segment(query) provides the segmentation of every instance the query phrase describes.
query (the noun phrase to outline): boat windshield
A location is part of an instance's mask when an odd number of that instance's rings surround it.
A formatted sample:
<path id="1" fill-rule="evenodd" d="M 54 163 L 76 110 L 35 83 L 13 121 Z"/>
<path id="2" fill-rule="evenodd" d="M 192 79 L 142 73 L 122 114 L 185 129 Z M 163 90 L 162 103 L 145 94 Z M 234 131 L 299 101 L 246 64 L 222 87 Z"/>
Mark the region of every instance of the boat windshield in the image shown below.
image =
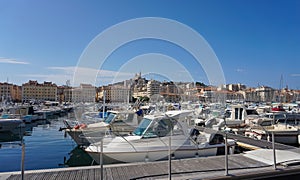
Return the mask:
<path id="1" fill-rule="evenodd" d="M 139 125 L 134 131 L 133 134 L 136 135 L 141 136 L 147 128 L 151 122 L 151 120 L 146 118 L 144 118 Z"/>
<path id="2" fill-rule="evenodd" d="M 169 119 L 162 119 L 158 121 L 157 120 L 154 124 L 153 122 L 144 134 L 143 136 L 144 138 L 159 137 L 163 137 L 169 135 L 169 134 L 174 127 L 174 126 L 171 120 Z"/>
<path id="3" fill-rule="evenodd" d="M 110 113 L 108 117 L 104 120 L 104 122 L 110 124 L 113 119 L 115 118 L 116 114 L 112 113 Z"/>

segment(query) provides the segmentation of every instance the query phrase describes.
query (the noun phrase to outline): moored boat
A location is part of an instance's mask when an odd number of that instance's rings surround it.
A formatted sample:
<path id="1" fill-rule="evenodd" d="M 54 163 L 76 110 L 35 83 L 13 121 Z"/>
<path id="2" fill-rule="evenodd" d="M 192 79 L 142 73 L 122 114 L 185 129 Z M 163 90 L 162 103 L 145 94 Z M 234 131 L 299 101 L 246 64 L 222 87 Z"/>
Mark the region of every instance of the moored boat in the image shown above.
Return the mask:
<path id="1" fill-rule="evenodd" d="M 262 139 L 271 141 L 272 139 L 272 133 L 274 133 L 275 142 L 286 144 L 296 145 L 300 145 L 300 115 L 298 114 L 279 114 L 279 115 L 284 117 L 277 119 L 275 119 L 275 115 L 273 115 L 273 118 L 261 119 L 256 123 L 256 126 L 252 126 L 252 127 L 247 129 L 245 133 L 245 136 L 251 137 L 257 139 Z"/>
<path id="2" fill-rule="evenodd" d="M 186 111 L 181 114 L 177 112 L 173 113 L 146 115 L 141 122 L 131 135 L 118 136 L 108 135 L 103 137 L 103 151 L 101 151 L 101 143 L 99 142 L 90 145 L 84 150 L 99 164 L 100 155 L 103 154 L 103 161 L 105 164 L 122 162 L 131 162 L 154 161 L 167 159 L 170 151 L 172 158 L 176 159 L 189 158 L 201 156 L 212 156 L 217 155 L 218 151 L 223 148 L 224 150 L 224 140 L 222 135 L 216 134 L 210 134 L 198 131 L 197 129 L 187 127 L 185 118 L 188 113 Z M 234 140 L 228 141 L 229 146 L 233 151 L 235 144 Z"/>
<path id="3" fill-rule="evenodd" d="M 66 126 L 65 130 L 72 138 L 78 145 L 88 145 L 96 141 L 98 141 L 107 133 L 113 133 L 117 135 L 122 135 L 131 133 L 136 128 L 139 123 L 141 119 L 134 111 L 109 111 L 108 114 L 109 114 L 107 118 L 106 119 L 102 121 L 89 124 L 85 124 L 85 121 L 83 120 L 79 123 L 74 126 L 71 125 L 69 121 L 65 120 L 64 122 Z"/>

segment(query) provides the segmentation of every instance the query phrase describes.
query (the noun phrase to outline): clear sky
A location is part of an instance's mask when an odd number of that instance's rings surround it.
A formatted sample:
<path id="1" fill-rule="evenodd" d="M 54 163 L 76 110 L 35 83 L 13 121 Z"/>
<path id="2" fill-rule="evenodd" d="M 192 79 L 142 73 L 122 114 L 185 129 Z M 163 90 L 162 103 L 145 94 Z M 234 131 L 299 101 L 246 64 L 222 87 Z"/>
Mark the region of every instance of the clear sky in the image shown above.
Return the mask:
<path id="1" fill-rule="evenodd" d="M 8 82 L 21 85 L 29 80 L 52 81 L 62 86 L 68 79 L 72 79 L 74 71 L 82 54 L 89 44 L 98 34 L 119 23 L 136 18 L 149 17 L 157 17 L 166 18 L 177 21 L 193 29 L 203 37 L 214 51 L 223 69 L 226 83 L 242 83 L 248 86 L 256 87 L 260 84 L 276 88 L 288 86 L 294 89 L 300 89 L 300 1 L 296 0 L 209 0 L 205 1 L 199 0 L 192 1 L 172 0 L 109 0 L 105 1 L 97 0 L 82 1 L 76 0 L 0 0 L 0 82 Z M 192 75 L 194 80 L 209 83 L 204 70 L 198 67 L 193 60 L 193 56 L 177 45 L 160 40 L 144 39 L 128 43 L 118 49 L 110 55 L 101 68 L 96 66 L 94 70 L 101 69 L 101 73 L 106 74 L 97 80 L 96 86 L 105 84 L 117 79 L 116 74 L 129 78 L 139 71 L 143 72 L 145 67 L 156 69 L 161 66 L 165 68 L 160 76 L 166 75 L 168 80 L 187 80 L 178 78 L 182 69 L 186 69 Z M 133 65 L 142 58 L 151 60 L 145 66 L 141 64 Z M 173 63 L 167 64 L 170 59 L 179 61 L 177 69 Z M 155 60 L 160 59 L 166 63 L 160 63 Z M 177 35 L 184 37 L 184 33 Z"/>

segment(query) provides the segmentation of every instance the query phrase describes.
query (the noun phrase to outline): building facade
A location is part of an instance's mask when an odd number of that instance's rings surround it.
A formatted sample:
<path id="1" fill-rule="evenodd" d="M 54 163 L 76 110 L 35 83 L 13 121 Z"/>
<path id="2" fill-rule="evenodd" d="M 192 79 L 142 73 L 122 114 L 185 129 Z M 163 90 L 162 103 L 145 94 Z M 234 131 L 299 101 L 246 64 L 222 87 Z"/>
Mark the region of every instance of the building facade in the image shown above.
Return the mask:
<path id="1" fill-rule="evenodd" d="M 96 88 L 90 84 L 80 84 L 80 86 L 72 89 L 72 102 L 78 103 L 81 102 L 95 102 L 96 96 Z"/>
<path id="2" fill-rule="evenodd" d="M 150 80 L 149 82 L 148 80 L 147 87 L 147 96 L 150 97 L 153 95 L 161 93 L 160 92 L 160 82 L 155 80 Z"/>
<path id="3" fill-rule="evenodd" d="M 51 82 L 45 82 L 41 84 L 36 81 L 33 81 L 31 80 L 26 83 L 22 85 L 22 100 L 23 102 L 36 101 L 40 102 L 47 101 L 57 101 L 57 85 Z"/>
<path id="4" fill-rule="evenodd" d="M 16 85 L 5 82 L 4 83 L 0 83 L 0 101 L 3 102 L 20 102 L 21 100 L 21 86 Z"/>
<path id="5" fill-rule="evenodd" d="M 126 102 L 132 101 L 132 95 L 130 90 L 131 89 L 123 86 L 112 86 L 110 89 L 110 102 L 115 103 L 115 102 L 119 102 L 124 103 L 122 102 L 128 103 Z"/>

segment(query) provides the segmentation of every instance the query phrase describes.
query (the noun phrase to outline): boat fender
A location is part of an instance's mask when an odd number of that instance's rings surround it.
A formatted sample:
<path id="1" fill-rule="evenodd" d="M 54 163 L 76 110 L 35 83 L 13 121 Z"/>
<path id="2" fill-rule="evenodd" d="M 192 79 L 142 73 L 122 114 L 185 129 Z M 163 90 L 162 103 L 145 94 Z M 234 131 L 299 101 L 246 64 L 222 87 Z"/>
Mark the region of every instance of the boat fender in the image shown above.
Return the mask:
<path id="1" fill-rule="evenodd" d="M 80 129 L 78 128 L 82 129 L 87 127 L 87 125 L 85 124 L 80 124 L 75 126 L 74 125 L 74 129 Z"/>
<path id="2" fill-rule="evenodd" d="M 80 128 L 82 129 L 87 127 L 87 125 L 85 124 L 80 124 Z"/>

